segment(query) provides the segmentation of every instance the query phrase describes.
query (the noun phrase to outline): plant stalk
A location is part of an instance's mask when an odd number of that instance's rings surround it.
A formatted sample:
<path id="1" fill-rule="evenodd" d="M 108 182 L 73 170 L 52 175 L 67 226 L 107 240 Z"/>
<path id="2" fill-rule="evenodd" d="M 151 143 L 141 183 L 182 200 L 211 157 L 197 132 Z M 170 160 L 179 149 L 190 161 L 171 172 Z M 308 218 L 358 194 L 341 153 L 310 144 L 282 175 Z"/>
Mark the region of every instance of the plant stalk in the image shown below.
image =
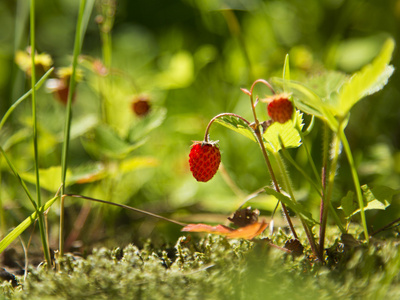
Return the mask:
<path id="1" fill-rule="evenodd" d="M 76 71 L 78 59 L 82 44 L 82 22 L 84 14 L 86 4 L 86 0 L 81 0 L 80 5 L 79 12 L 76 29 L 72 66 L 72 73 L 70 79 L 66 111 L 66 115 L 64 135 L 64 141 L 62 155 L 62 177 L 61 195 L 62 195 L 65 194 L 66 181 L 66 175 L 68 163 L 68 157 L 70 137 L 71 124 L 72 116 L 72 102 L 73 94 L 75 90 L 76 80 Z M 64 206 L 64 202 L 61 196 L 60 207 L 60 222 L 59 245 L 59 251 L 61 257 L 64 253 L 64 221 L 65 217 Z"/>
<path id="2" fill-rule="evenodd" d="M 37 114 L 36 109 L 37 107 L 35 86 L 36 82 L 35 61 L 35 0 L 30 0 L 30 28 L 31 50 L 31 86 L 32 94 L 31 92 L 32 106 L 33 132 L 34 163 L 35 167 L 36 183 L 36 197 L 37 207 L 41 207 L 41 190 L 40 186 L 39 165 L 38 137 L 37 118 Z M 50 250 L 48 246 L 48 240 L 46 234 L 45 226 L 43 216 L 43 212 L 39 212 L 38 216 L 39 220 L 39 225 L 41 240 L 43 248 L 45 259 L 47 264 L 47 268 L 51 268 L 51 261 Z"/>

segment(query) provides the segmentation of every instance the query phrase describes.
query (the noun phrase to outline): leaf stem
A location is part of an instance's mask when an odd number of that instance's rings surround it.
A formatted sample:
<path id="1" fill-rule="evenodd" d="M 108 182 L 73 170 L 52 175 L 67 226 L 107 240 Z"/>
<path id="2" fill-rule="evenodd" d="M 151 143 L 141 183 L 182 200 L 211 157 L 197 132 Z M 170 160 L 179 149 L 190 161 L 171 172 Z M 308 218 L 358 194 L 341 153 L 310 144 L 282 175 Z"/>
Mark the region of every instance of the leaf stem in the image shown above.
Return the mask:
<path id="1" fill-rule="evenodd" d="M 259 79 L 254 81 L 250 89 L 249 93 L 244 92 L 250 96 L 251 106 L 255 123 L 255 125 L 253 129 L 260 147 L 270 175 L 272 180 L 274 184 L 275 190 L 279 193 L 281 192 L 279 186 L 266 150 L 260 130 L 260 124 L 257 118 L 255 107 L 253 99 L 253 92 L 254 88 L 257 83 L 261 83 L 267 86 L 271 90 L 274 95 L 275 92 L 271 85 L 267 81 L 263 79 Z M 290 217 L 287 209 L 283 202 L 281 203 L 283 212 L 286 218 L 286 220 L 294 238 L 298 239 L 298 236 L 296 232 Z"/>
<path id="2" fill-rule="evenodd" d="M 239 115 L 232 113 L 221 113 L 212 118 L 209 122 L 207 126 L 205 131 L 204 142 L 208 142 L 208 137 L 210 128 L 214 121 L 219 118 L 226 116 L 232 116 L 238 118 L 242 120 L 249 125 L 250 125 L 250 122 L 243 117 Z"/>
<path id="3" fill-rule="evenodd" d="M 369 244 L 369 237 L 366 219 L 364 207 L 363 197 L 362 194 L 359 180 L 357 172 L 352 154 L 347 138 L 342 127 L 339 127 L 339 131 L 338 133 L 348 160 L 350 167 L 356 193 L 360 209 L 361 220 L 364 232 L 365 239 Z"/>

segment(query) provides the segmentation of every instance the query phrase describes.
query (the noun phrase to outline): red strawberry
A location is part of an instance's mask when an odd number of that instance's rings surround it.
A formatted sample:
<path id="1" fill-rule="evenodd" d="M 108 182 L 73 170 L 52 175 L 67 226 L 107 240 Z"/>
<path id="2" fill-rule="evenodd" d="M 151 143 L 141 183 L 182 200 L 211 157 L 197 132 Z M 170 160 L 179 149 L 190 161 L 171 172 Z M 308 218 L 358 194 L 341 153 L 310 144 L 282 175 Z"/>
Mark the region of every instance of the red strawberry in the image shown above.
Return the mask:
<path id="1" fill-rule="evenodd" d="M 221 156 L 220 151 L 215 142 L 194 142 L 191 149 L 189 156 L 189 161 L 190 169 L 194 177 L 197 181 L 206 182 L 210 180 L 214 176 L 218 169 L 221 161 Z"/>
<path id="2" fill-rule="evenodd" d="M 268 114 L 271 118 L 272 120 L 280 123 L 284 123 L 286 122 L 292 118 L 293 110 L 293 105 L 291 101 L 289 99 L 287 94 L 280 94 L 272 97 L 268 105 Z"/>

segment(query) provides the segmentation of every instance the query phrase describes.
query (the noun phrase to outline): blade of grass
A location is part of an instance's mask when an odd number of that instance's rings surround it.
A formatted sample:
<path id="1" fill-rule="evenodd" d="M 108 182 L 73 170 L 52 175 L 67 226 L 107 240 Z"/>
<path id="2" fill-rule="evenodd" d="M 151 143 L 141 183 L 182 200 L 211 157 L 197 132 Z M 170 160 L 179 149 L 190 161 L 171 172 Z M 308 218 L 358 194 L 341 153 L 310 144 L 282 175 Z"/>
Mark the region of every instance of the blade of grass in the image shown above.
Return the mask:
<path id="1" fill-rule="evenodd" d="M 33 198 L 27 187 L 25 183 L 22 179 L 12 163 L 8 158 L 3 148 L 0 145 L 0 151 L 8 164 L 10 168 L 14 174 L 17 178 L 24 190 L 32 204 L 36 212 L 38 207 L 37 204 Z"/>
<path id="2" fill-rule="evenodd" d="M 30 24 L 31 58 L 31 86 L 32 94 L 31 92 L 32 104 L 33 132 L 34 161 L 36 178 L 36 198 L 37 206 L 41 207 L 41 196 L 40 181 L 39 170 L 38 147 L 38 134 L 36 105 L 36 95 L 35 86 L 36 82 L 35 61 L 35 0 L 30 0 Z M 47 267 L 50 268 L 51 264 L 50 250 L 48 244 L 43 216 L 43 214 L 39 212 L 38 214 L 39 220 L 39 225 L 41 240 L 43 248 L 45 259 L 47 263 Z"/>
<path id="3" fill-rule="evenodd" d="M 55 197 L 46 202 L 44 206 L 40 207 L 36 213 L 36 211 L 33 213 L 22 222 L 15 228 L 5 237 L 0 241 L 0 253 L 1 253 L 19 236 L 32 224 L 33 224 L 38 217 L 39 216 L 45 211 L 50 208 L 53 204 L 58 198 L 58 196 L 55 196 Z"/>
<path id="4" fill-rule="evenodd" d="M 8 118 L 15 109 L 15 108 L 32 94 L 32 89 L 31 89 L 23 95 L 13 103 L 7 111 L 2 118 L 0 122 L 0 131 Z M 52 72 L 54 69 L 54 67 L 51 67 L 40 79 L 35 85 L 35 91 L 39 90 L 42 85 Z"/>
<path id="5" fill-rule="evenodd" d="M 72 114 L 72 98 L 75 90 L 76 82 L 76 70 L 78 61 L 78 57 L 80 53 L 82 46 L 84 33 L 83 28 L 87 27 L 83 23 L 84 16 L 91 13 L 91 9 L 90 11 L 85 10 L 86 6 L 86 0 L 81 0 L 80 4 L 78 17 L 77 21 L 73 55 L 72 66 L 72 73 L 70 79 L 66 112 L 65 126 L 64 131 L 64 140 L 62 154 L 62 174 L 61 176 L 62 180 L 61 195 L 65 194 L 66 175 L 68 163 L 68 156 L 70 137 Z M 63 201 L 61 198 L 60 211 L 60 222 L 59 245 L 60 256 L 63 256 L 64 240 L 64 208 Z M 90 19 L 86 16 L 85 20 L 86 22 Z"/>

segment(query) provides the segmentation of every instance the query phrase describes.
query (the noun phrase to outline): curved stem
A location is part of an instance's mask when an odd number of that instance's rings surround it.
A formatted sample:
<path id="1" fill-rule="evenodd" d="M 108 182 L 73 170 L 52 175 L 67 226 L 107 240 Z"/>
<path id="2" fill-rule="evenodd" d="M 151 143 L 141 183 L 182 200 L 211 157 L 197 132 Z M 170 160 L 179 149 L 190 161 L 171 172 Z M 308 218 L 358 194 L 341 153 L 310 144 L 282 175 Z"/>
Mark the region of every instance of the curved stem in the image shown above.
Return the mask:
<path id="1" fill-rule="evenodd" d="M 208 124 L 205 131 L 204 142 L 208 142 L 208 134 L 211 126 L 214 121 L 219 118 L 225 116 L 231 116 L 236 117 L 242 120 L 248 124 L 249 126 L 250 124 L 250 122 L 248 120 L 241 116 L 233 113 L 221 113 L 212 118 Z"/>
<path id="2" fill-rule="evenodd" d="M 250 93 L 253 94 L 253 90 L 254 88 L 257 83 L 261 83 L 265 85 L 270 89 L 273 94 L 276 94 L 275 90 L 273 88 L 269 82 L 263 79 L 256 79 L 258 80 L 254 81 L 250 89 Z"/>
<path id="3" fill-rule="evenodd" d="M 267 81 L 263 79 L 259 79 L 254 81 L 250 89 L 249 93 L 253 115 L 255 121 L 254 132 L 256 136 L 258 143 L 260 147 L 270 175 L 273 182 L 275 190 L 279 193 L 281 192 L 274 172 L 267 153 L 262 137 L 260 130 L 260 124 L 258 120 L 254 104 L 253 97 L 253 92 L 254 88 L 257 83 L 261 83 L 267 86 L 271 90 L 274 95 L 275 92 L 271 85 Z M 298 236 L 296 232 L 290 217 L 287 209 L 283 202 L 281 203 L 283 211 L 287 221 L 289 227 L 294 237 L 294 238 L 298 239 Z"/>

